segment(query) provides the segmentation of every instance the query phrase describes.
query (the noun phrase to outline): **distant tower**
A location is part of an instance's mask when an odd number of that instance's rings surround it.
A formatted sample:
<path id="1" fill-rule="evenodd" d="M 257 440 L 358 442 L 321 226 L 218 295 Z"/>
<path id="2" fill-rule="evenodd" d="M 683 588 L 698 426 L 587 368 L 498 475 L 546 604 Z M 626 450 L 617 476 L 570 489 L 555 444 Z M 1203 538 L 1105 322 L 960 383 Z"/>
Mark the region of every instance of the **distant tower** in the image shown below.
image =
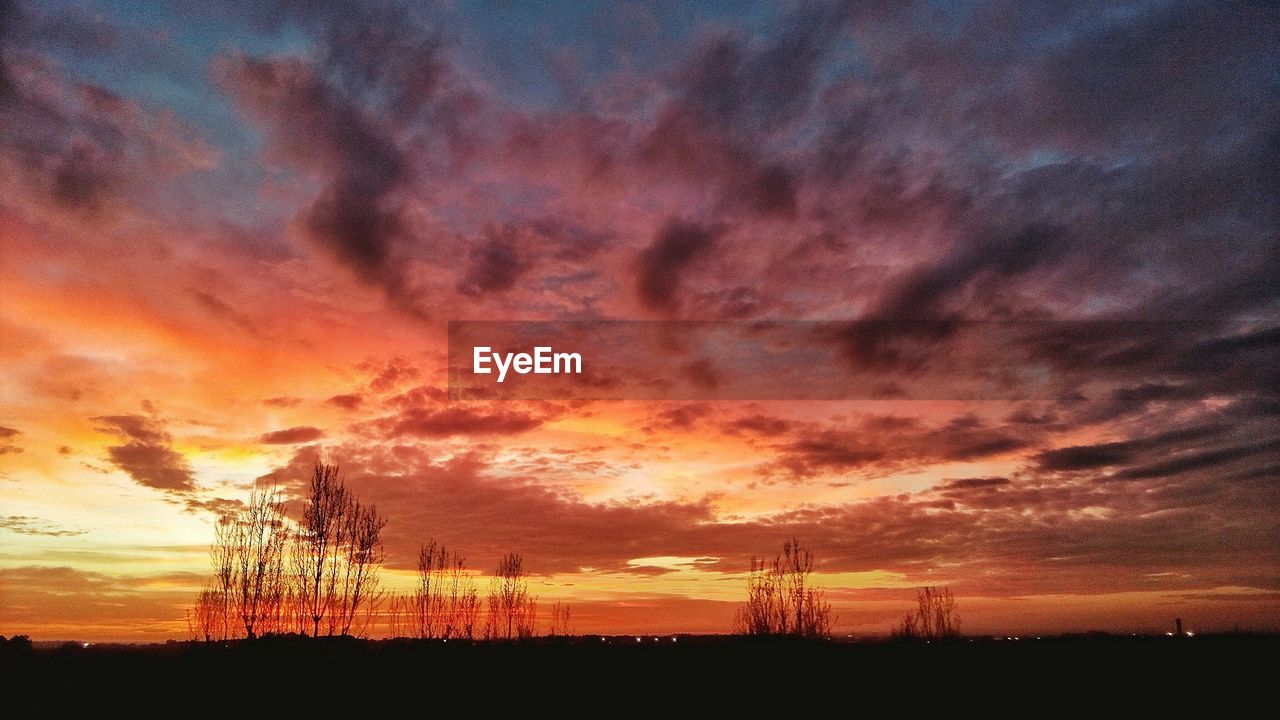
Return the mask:
<path id="1" fill-rule="evenodd" d="M 1182 619 L 1180 617 L 1175 619 L 1175 636 L 1180 637 L 1184 635 L 1182 623 Z"/>

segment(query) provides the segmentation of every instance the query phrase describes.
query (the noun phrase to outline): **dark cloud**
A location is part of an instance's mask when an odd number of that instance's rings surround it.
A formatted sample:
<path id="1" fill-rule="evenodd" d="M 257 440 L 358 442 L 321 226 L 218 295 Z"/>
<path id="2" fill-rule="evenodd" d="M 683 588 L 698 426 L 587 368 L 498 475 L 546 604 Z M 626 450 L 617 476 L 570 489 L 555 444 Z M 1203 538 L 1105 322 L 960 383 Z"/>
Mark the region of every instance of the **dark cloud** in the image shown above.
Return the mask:
<path id="1" fill-rule="evenodd" d="M 1131 444 L 1126 442 L 1115 442 L 1092 445 L 1073 446 L 1047 451 L 1039 455 L 1040 466 L 1047 470 L 1073 471 L 1099 468 L 1124 463 L 1130 456 Z"/>
<path id="2" fill-rule="evenodd" d="M 660 410 L 651 417 L 644 427 L 645 432 L 689 431 L 694 428 L 700 420 L 713 413 L 713 407 L 707 404 L 684 404 Z"/>
<path id="3" fill-rule="evenodd" d="M 482 435 L 513 435 L 535 429 L 547 421 L 545 417 L 514 409 L 450 406 L 432 409 L 418 407 L 410 408 L 396 415 L 383 418 L 374 423 L 386 437 L 436 437 Z"/>
<path id="4" fill-rule="evenodd" d="M 731 434 L 752 434 L 767 437 L 776 437 L 789 431 L 793 425 L 791 421 L 764 415 L 756 414 L 732 420 L 722 425 L 724 432 Z"/>
<path id="5" fill-rule="evenodd" d="M 22 18 L 17 0 L 0 0 L 0 105 L 9 101 L 17 91 L 6 57 L 6 51 L 11 41 L 10 37 Z"/>
<path id="6" fill-rule="evenodd" d="M 18 436 L 22 434 L 19 430 L 12 428 L 0 426 L 0 455 L 9 454 L 14 454 L 22 452 L 22 449 L 12 442 Z"/>
<path id="7" fill-rule="evenodd" d="M 951 492 L 979 491 L 1006 486 L 1010 484 L 1010 479 L 1001 477 L 981 477 L 973 478 L 949 479 L 938 485 L 935 489 L 945 494 Z"/>
<path id="8" fill-rule="evenodd" d="M 218 518 L 227 517 L 240 510 L 244 507 L 244 502 L 239 499 L 220 498 L 202 499 L 192 497 L 186 499 L 185 504 L 187 510 L 193 512 L 207 512 Z"/>
<path id="9" fill-rule="evenodd" d="M 719 190 L 721 209 L 740 209 L 759 217 L 795 218 L 799 210 L 800 174 L 788 166 L 781 153 L 769 152 L 769 141 L 797 126 L 807 115 L 820 83 L 821 68 L 847 31 L 850 8 L 846 3 L 809 3 L 780 22 L 778 33 L 763 42 L 729 30 L 709 34 L 674 74 L 673 94 L 636 147 L 639 163 L 669 178 L 677 178 L 700 188 L 713 187 Z"/>
<path id="10" fill-rule="evenodd" d="M 741 190 L 739 196 L 753 209 L 761 215 L 778 215 L 790 218 L 797 214 L 797 200 L 796 196 L 798 183 L 794 173 L 779 165 L 771 165 L 760 170 Z"/>
<path id="11" fill-rule="evenodd" d="M 108 458 L 111 464 L 123 471 L 141 485 L 163 491 L 184 493 L 196 490 L 194 475 L 183 455 L 172 449 L 172 436 L 148 417 L 137 415 L 98 416 L 94 420 L 102 424 L 100 431 L 116 435 L 126 442 L 122 444 L 108 447 Z"/>
<path id="12" fill-rule="evenodd" d="M 680 220 L 671 220 L 656 235 L 651 244 L 640 253 L 637 265 L 639 298 L 644 305 L 650 308 L 670 313 L 678 309 L 681 276 L 691 265 L 709 254 L 720 236 L 724 233 L 724 228 L 707 226 Z"/>
<path id="13" fill-rule="evenodd" d="M 1107 479 L 1132 480 L 1167 477 L 1205 468 L 1217 467 L 1261 455 L 1275 456 L 1280 453 L 1274 443 L 1268 443 L 1225 447 L 1205 451 L 1188 453 L 1166 460 L 1139 467 L 1129 468 L 1116 473 Z"/>
<path id="14" fill-rule="evenodd" d="M 408 291 L 396 266 L 391 263 L 394 246 L 403 239 L 404 229 L 394 192 L 401 188 L 410 175 L 407 160 L 387 132 L 352 99 L 326 81 L 315 66 L 301 59 L 258 59 L 238 55 L 224 59 L 220 71 L 221 82 L 250 115 L 267 125 L 276 154 L 289 162 L 328 173 L 333 179 L 301 218 L 309 239 L 319 248 L 338 259 L 364 281 L 384 287 L 392 297 L 403 298 Z"/>
<path id="15" fill-rule="evenodd" d="M 115 175 L 121 159 L 107 156 L 103 149 L 82 141 L 74 141 L 61 158 L 52 178 L 51 194 L 58 203 L 73 209 L 94 210 L 98 208 L 103 198 L 117 183 Z"/>
<path id="16" fill-rule="evenodd" d="M 776 456 L 759 469 L 768 477 L 779 471 L 794 480 L 825 474 L 842 474 L 872 471 L 877 473 L 923 467 L 933 463 L 977 460 L 1016 453 L 1032 446 L 1035 436 L 1026 429 L 1015 426 L 992 426 L 972 415 L 961 415 L 939 426 L 929 426 L 914 418 L 891 416 L 869 416 L 847 426 L 835 429 L 810 422 L 775 425 L 766 418 L 749 418 L 747 428 L 730 424 L 725 430 L 741 432 L 748 428 L 778 429 L 778 440 L 770 445 Z"/>
<path id="17" fill-rule="evenodd" d="M 359 407 L 362 403 L 364 399 L 362 395 L 358 394 L 341 394 L 330 397 L 326 402 L 329 404 L 347 410 L 353 410 Z"/>
<path id="18" fill-rule="evenodd" d="M 1218 425 L 1198 425 L 1127 440 L 1088 445 L 1070 446 L 1042 452 L 1036 458 L 1041 469 L 1056 471 L 1069 471 L 1088 470 L 1124 464 L 1129 462 L 1145 451 L 1168 451 L 1186 447 L 1192 443 L 1220 435 L 1224 429 Z"/>
<path id="19" fill-rule="evenodd" d="M 925 319 L 941 314 L 948 298 L 964 290 L 968 283 L 978 278 L 991 282 L 1024 274 L 1066 252 L 1068 248 L 1064 228 L 1048 225 L 1029 225 L 1008 231 L 1002 229 L 977 231 L 972 239 L 963 244 L 963 250 L 947 258 L 939 264 L 911 271 L 881 301 L 875 313 L 878 318 Z"/>
<path id="20" fill-rule="evenodd" d="M 806 477 L 822 472 L 841 472 L 854 470 L 881 462 L 886 458 L 885 450 L 872 446 L 859 446 L 834 434 L 827 434 L 823 437 L 799 440 L 780 446 L 781 458 L 777 465 L 794 476 Z"/>
<path id="21" fill-rule="evenodd" d="M 259 437 L 259 442 L 266 444 L 300 444 L 312 442 L 325 436 L 324 431 L 319 428 L 308 426 L 298 426 L 290 428 L 269 432 Z"/>
<path id="22" fill-rule="evenodd" d="M 698 388 L 706 390 L 713 390 L 720 385 L 721 373 L 713 362 L 705 358 L 700 358 L 684 364 L 680 368 L 681 375 L 693 385 Z"/>
<path id="23" fill-rule="evenodd" d="M 491 292 L 499 292 L 511 288 L 528 268 L 527 264 L 519 256 L 515 239 L 516 229 L 509 227 L 489 230 L 487 238 L 473 250 L 469 266 L 457 286 L 458 290 L 465 295 L 476 296 Z"/>
<path id="24" fill-rule="evenodd" d="M 0 528 L 19 534 L 53 537 L 68 537 L 82 535 L 88 531 L 62 527 L 41 519 L 29 516 L 0 516 Z"/>
<path id="25" fill-rule="evenodd" d="M 421 173 L 447 173 L 469 159 L 477 124 L 467 121 L 477 113 L 481 99 L 464 84 L 446 54 L 442 35 L 423 22 L 423 15 L 392 3 L 328 8 L 308 3 L 285 3 L 257 16 L 271 27 L 292 23 L 308 32 L 316 44 L 312 56 L 253 58 L 238 55 L 223 59 L 219 78 L 247 113 L 266 125 L 276 153 L 296 168 L 323 173 L 328 183 L 300 219 L 309 239 L 318 248 L 339 260 L 363 281 L 382 288 L 399 307 L 420 315 L 424 312 L 422 289 L 407 270 L 406 261 L 417 258 L 436 262 L 437 248 L 406 222 L 404 200 L 411 191 L 426 192 Z"/>

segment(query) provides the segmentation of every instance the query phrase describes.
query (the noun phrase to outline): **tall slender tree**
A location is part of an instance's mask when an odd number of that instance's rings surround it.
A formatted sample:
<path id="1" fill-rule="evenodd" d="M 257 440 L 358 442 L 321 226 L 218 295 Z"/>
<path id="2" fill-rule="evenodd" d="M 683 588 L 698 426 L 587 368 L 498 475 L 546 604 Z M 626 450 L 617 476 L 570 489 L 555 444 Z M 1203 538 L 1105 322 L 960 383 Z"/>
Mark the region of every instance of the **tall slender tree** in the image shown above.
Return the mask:
<path id="1" fill-rule="evenodd" d="M 491 579 L 488 597 L 488 611 L 485 636 L 490 639 L 508 640 L 531 637 L 535 631 L 537 599 L 529 595 L 527 574 L 524 568 L 522 554 L 508 553 L 501 558 L 495 574 Z"/>

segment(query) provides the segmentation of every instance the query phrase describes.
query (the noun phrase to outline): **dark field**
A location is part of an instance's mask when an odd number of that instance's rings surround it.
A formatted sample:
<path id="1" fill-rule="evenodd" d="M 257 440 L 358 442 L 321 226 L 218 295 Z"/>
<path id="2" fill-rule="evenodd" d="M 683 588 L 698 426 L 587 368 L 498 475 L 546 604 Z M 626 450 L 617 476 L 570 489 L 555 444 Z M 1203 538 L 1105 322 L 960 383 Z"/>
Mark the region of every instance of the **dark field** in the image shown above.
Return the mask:
<path id="1" fill-rule="evenodd" d="M 864 702 L 912 708 L 959 705 L 1010 711 L 1032 703 L 1078 714 L 1094 709 L 1204 708 L 1215 717 L 1231 716 L 1251 702 L 1273 698 L 1280 636 L 1222 635 L 1190 638 L 1106 636 L 1077 636 L 1018 640 L 971 639 L 935 644 L 907 644 L 883 641 L 821 643 L 747 640 L 728 637 L 593 637 L 505 644 L 394 640 L 373 641 L 271 637 L 249 642 L 194 644 L 56 646 L 9 654 L 1 662 L 8 707 L 40 712 L 69 706 L 130 707 L 170 697 L 192 709 L 236 704 L 253 717 L 269 708 L 354 708 L 362 715 L 396 705 L 438 710 L 441 703 L 462 703 L 492 709 L 511 703 L 580 703 L 596 697 L 650 715 L 649 708 L 734 705 L 791 708 L 799 713 L 824 697 L 857 714 L 881 715 Z"/>

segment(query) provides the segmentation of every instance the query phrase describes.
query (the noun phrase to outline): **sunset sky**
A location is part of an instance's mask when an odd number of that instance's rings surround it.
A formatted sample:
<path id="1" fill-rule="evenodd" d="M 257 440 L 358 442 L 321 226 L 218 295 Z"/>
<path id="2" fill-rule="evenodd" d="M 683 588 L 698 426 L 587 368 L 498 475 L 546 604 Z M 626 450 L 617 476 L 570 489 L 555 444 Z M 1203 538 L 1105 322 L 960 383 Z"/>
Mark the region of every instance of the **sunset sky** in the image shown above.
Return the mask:
<path id="1" fill-rule="evenodd" d="M 504 551 L 523 552 L 540 603 L 569 602 L 578 632 L 725 632 L 744 593 L 744 569 L 794 534 L 815 552 L 840 633 L 887 634 L 922 585 L 950 585 L 968 632 L 1165 631 L 1178 616 L 1192 629 L 1280 629 L 1280 6 L 1264 2 L 624 2 L 72 2 L 0 0 L 0 635 L 134 641 L 186 637 L 185 613 L 206 574 L 213 521 L 263 483 L 277 483 L 295 498 L 317 457 L 342 464 L 348 485 L 387 516 L 385 585 L 406 587 L 421 543 L 438 539 L 488 573 Z M 1071 344 L 1045 336 L 1019 350 L 1059 378 L 1052 390 L 1016 399 L 738 400 L 449 400 L 445 327 L 450 320 L 864 320 L 1143 321 L 1074 326 Z M 852 333 L 834 340 L 853 365 L 890 383 L 935 378 L 909 351 Z M 941 359 L 973 333 L 949 332 L 913 339 Z M 990 358 L 931 368 L 942 383 L 1001 364 Z"/>

